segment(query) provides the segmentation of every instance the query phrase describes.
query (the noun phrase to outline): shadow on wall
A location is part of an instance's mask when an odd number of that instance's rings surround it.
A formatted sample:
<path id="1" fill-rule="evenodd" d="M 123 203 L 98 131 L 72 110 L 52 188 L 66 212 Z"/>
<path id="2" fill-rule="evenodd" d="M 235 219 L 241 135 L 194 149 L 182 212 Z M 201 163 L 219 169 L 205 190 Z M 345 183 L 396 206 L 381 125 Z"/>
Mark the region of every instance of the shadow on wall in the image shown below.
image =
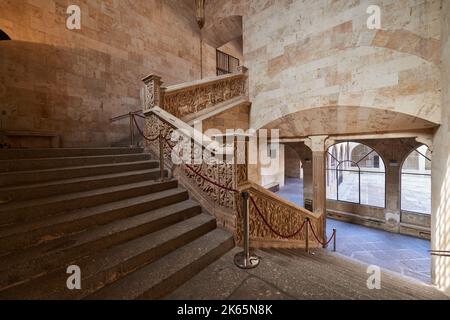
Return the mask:
<path id="1" fill-rule="evenodd" d="M 139 64 L 132 61 L 126 63 L 100 51 L 52 46 L 43 44 L 17 41 L 2 41 L 0 53 L 0 131 L 17 131 L 48 132 L 55 133 L 61 136 L 63 147 L 99 147 L 111 145 L 126 138 L 128 134 L 128 122 L 110 124 L 110 118 L 140 108 L 140 83 L 138 75 L 142 72 Z"/>

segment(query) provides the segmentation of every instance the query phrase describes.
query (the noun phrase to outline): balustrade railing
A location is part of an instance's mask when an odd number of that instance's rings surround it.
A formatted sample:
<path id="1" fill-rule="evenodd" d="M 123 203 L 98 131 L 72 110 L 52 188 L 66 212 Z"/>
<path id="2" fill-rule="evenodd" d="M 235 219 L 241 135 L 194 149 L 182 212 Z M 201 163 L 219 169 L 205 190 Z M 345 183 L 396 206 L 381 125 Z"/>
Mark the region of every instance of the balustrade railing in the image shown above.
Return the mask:
<path id="1" fill-rule="evenodd" d="M 217 99 L 210 97 L 216 95 L 216 86 L 233 88 L 229 81 L 243 81 L 242 74 L 217 77 L 215 80 L 197 82 L 176 86 L 162 90 L 160 77 L 151 75 L 145 79 L 146 87 L 144 112 L 145 128 L 141 129 L 135 121 L 139 133 L 144 136 L 147 150 L 160 160 L 160 168 L 169 170 L 190 193 L 206 210 L 217 218 L 218 224 L 234 232 L 236 242 L 240 245 L 244 245 L 244 252 L 236 257 L 236 263 L 241 267 L 249 268 L 258 265 L 257 258 L 251 255 L 249 241 L 255 247 L 287 247 L 296 248 L 327 247 L 330 242 L 334 240 L 334 249 L 336 244 L 336 230 L 328 240 L 323 238 L 325 233 L 323 229 L 325 216 L 321 216 L 286 200 L 250 181 L 248 177 L 248 137 L 241 135 L 234 136 L 221 145 L 179 119 L 188 112 L 200 110 Z M 217 89 L 221 97 L 230 97 L 233 95 Z M 192 98 L 180 97 L 191 94 L 196 96 Z M 162 103 L 166 108 L 160 108 L 156 103 Z M 209 89 L 195 91 L 200 87 Z M 208 101 L 201 104 L 202 97 Z M 239 88 L 235 94 L 242 94 Z M 244 158 L 243 162 L 235 161 Z"/>
<path id="2" fill-rule="evenodd" d="M 144 96 L 144 110 L 149 110 L 155 106 L 159 107 L 180 119 L 184 117 L 201 111 L 217 104 L 237 97 L 246 95 L 247 90 L 246 85 L 247 81 L 246 68 L 241 65 L 239 73 L 224 75 L 209 79 L 200 80 L 167 87 L 162 87 L 161 77 L 151 75 L 143 79 L 146 87 L 146 93 Z"/>

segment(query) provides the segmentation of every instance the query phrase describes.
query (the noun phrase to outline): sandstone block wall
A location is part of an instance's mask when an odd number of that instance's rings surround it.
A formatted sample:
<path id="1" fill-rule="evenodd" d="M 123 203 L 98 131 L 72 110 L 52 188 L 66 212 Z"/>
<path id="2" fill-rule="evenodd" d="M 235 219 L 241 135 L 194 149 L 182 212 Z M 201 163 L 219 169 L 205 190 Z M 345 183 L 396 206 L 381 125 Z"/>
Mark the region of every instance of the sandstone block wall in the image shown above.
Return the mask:
<path id="1" fill-rule="evenodd" d="M 432 249 L 437 250 L 445 250 L 450 251 L 450 77 L 450 1 L 443 0 L 442 13 L 442 44 L 441 48 L 442 64 L 441 74 L 442 88 L 442 125 L 436 133 L 434 141 L 434 147 L 432 167 L 432 230 Z M 450 295 L 450 259 L 447 257 L 436 257 L 433 257 L 433 278 L 435 283 L 448 294 Z"/>
<path id="2" fill-rule="evenodd" d="M 141 78 L 151 73 L 160 74 L 167 85 L 188 81 L 200 78 L 200 31 L 196 23 L 191 0 L 157 0 L 109 1 L 93 0 L 78 2 L 81 8 L 81 30 L 70 31 L 66 28 L 67 8 L 74 1 L 64 0 L 1 0 L 0 5 L 0 28 L 8 33 L 13 40 L 0 42 L 0 130 L 48 131 L 62 134 L 62 145 L 66 147 L 87 146 L 105 146 L 122 141 L 127 142 L 128 126 L 127 121 L 110 124 L 111 117 L 141 108 L 140 96 Z"/>
<path id="3" fill-rule="evenodd" d="M 274 1 L 246 1 L 246 7 L 236 6 L 235 12 L 246 11 L 243 22 L 245 60 L 250 72 L 250 98 L 253 104 L 251 119 L 252 126 L 256 128 L 264 126 L 281 117 L 301 111 L 323 107 L 336 106 L 334 121 L 354 123 L 360 118 L 365 119 L 366 110 L 351 110 L 338 108 L 352 106 L 392 111 L 424 119 L 436 124 L 441 122 L 440 69 L 440 0 L 401 0 L 397 1 L 383 0 L 372 1 L 364 0 L 311 1 L 293 0 Z M 374 4 L 381 6 L 382 30 L 368 30 L 367 25 L 367 7 Z M 313 119 L 316 128 L 320 126 L 322 135 L 328 133 L 327 120 Z M 373 131 L 384 129 L 382 120 L 380 125 L 374 124 L 366 129 Z M 231 12 L 232 7 L 223 3 L 222 8 Z M 310 134 L 307 130 L 300 130 L 304 136 Z M 383 119 L 383 113 L 377 113 L 378 118 Z M 286 130 L 296 131 L 295 126 Z"/>

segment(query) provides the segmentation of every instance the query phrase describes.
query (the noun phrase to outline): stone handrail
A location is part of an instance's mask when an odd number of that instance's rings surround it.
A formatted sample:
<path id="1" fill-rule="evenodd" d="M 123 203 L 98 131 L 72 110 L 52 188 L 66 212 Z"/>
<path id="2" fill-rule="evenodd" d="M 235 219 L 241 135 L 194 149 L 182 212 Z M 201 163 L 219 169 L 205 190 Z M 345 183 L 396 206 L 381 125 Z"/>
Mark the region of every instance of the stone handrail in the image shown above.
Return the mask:
<path id="1" fill-rule="evenodd" d="M 228 146 L 221 146 L 179 119 L 158 107 L 153 108 L 144 112 L 146 119 L 145 135 L 149 137 L 156 137 L 160 135 L 164 141 L 163 150 L 164 165 L 179 179 L 180 183 L 190 190 L 191 195 L 209 212 L 217 218 L 219 225 L 231 230 L 235 229 L 236 210 L 239 194 L 228 190 L 236 190 L 239 183 L 238 177 L 243 177 L 241 166 L 226 160 L 235 156 L 235 148 Z M 179 145 L 186 145 L 186 141 L 190 142 L 193 153 L 203 152 L 204 160 L 200 163 L 191 162 L 183 163 L 187 160 L 183 156 L 183 148 L 176 148 L 176 143 L 180 141 Z M 155 143 L 147 143 L 147 150 L 155 156 L 159 157 L 160 148 L 156 139 Z M 172 162 L 174 156 L 182 164 L 176 165 Z M 179 135 L 178 141 L 173 139 Z M 218 187 L 215 182 L 225 188 Z M 193 155 L 188 155 L 189 161 Z M 176 130 L 177 135 L 172 134 Z"/>
<path id="2" fill-rule="evenodd" d="M 156 106 L 161 108 L 180 119 L 190 114 L 196 113 L 210 107 L 220 103 L 237 97 L 246 95 L 246 84 L 247 76 L 245 67 L 242 66 L 239 73 L 224 75 L 215 77 L 166 87 L 162 87 L 161 77 L 155 75 L 151 75 L 143 79 L 146 86 L 144 98 L 144 110 L 149 110 Z"/>
<path id="3" fill-rule="evenodd" d="M 311 222 L 311 226 L 321 238 L 324 233 L 323 227 L 325 217 L 320 216 L 281 198 L 275 194 L 248 180 L 248 141 L 244 138 L 244 148 L 237 142 L 243 138 L 234 135 L 232 144 L 222 146 L 178 118 L 186 112 L 185 104 L 194 105 L 196 109 L 205 107 L 205 104 L 196 104 L 202 97 L 223 95 L 223 87 L 232 85 L 224 83 L 232 81 L 244 82 L 244 74 L 234 74 L 172 87 L 165 90 L 161 89 L 160 77 L 152 76 L 145 78 L 146 88 L 144 112 L 146 119 L 145 134 L 149 137 L 160 137 L 161 143 L 147 141 L 147 150 L 159 157 L 161 149 L 165 167 L 169 169 L 190 192 L 193 197 L 210 213 L 216 217 L 218 224 L 234 232 L 237 243 L 242 244 L 243 230 L 242 190 L 249 192 L 252 202 L 249 206 L 250 222 L 250 236 L 254 247 L 305 247 L 305 232 L 299 232 L 307 217 Z M 183 148 L 175 150 L 175 144 L 184 139 L 183 143 L 189 142 L 194 153 L 201 152 L 206 157 L 199 163 L 182 164 L 176 165 L 172 162 L 174 153 L 183 159 Z M 310 234 L 308 238 L 313 247 L 320 244 Z M 238 164 L 230 159 L 244 159 L 243 163 Z M 170 101 L 170 97 L 185 97 L 195 95 L 190 98 L 177 98 Z M 172 135 L 174 131 L 178 132 L 175 142 Z M 165 108 L 159 107 L 158 103 L 163 103 Z M 212 99 L 208 98 L 206 103 L 212 103 Z M 193 155 L 186 156 L 191 160 Z"/>
<path id="4" fill-rule="evenodd" d="M 318 235 L 323 235 L 323 217 L 304 208 L 292 202 L 282 198 L 270 191 L 251 181 L 240 186 L 240 191 L 247 191 L 252 199 L 249 206 L 250 228 L 250 236 L 253 246 L 260 247 L 304 247 L 305 243 L 305 230 L 301 228 L 308 217 L 312 226 Z M 308 236 L 310 247 L 319 247 L 320 245 L 315 239 L 311 232 Z M 238 223 L 238 229 L 242 227 L 242 223 Z M 256 208 L 252 201 L 259 207 Z M 239 216 L 238 221 L 242 221 Z M 260 214 L 265 216 L 261 218 Z M 277 234 L 272 231 L 276 230 Z"/>

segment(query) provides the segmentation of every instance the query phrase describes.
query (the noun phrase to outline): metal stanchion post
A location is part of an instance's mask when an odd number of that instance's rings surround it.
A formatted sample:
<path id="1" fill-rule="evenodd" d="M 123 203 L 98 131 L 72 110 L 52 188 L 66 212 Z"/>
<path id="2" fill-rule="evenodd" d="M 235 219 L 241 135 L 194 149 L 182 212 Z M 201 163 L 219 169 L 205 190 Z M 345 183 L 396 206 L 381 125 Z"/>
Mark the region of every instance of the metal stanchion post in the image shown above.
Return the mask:
<path id="1" fill-rule="evenodd" d="M 334 240 L 333 241 L 333 251 L 336 252 L 336 241 L 337 243 L 336 238 L 336 231 L 337 233 L 336 229 L 333 229 Z"/>
<path id="2" fill-rule="evenodd" d="M 305 218 L 305 228 L 306 226 L 305 233 L 305 250 L 308 254 L 309 252 L 309 218 L 307 218 L 309 217 Z"/>
<path id="3" fill-rule="evenodd" d="M 243 231 L 244 251 L 235 255 L 234 260 L 235 264 L 240 268 L 245 269 L 250 269 L 254 268 L 258 266 L 260 262 L 260 258 L 256 256 L 250 254 L 249 233 L 249 196 L 250 196 L 248 192 L 242 192 L 243 204 Z"/>
<path id="4" fill-rule="evenodd" d="M 164 151 L 163 138 L 161 134 L 160 133 L 159 140 L 159 157 L 160 175 L 160 180 L 163 181 L 164 179 L 165 174 L 164 173 Z"/>
<path id="5" fill-rule="evenodd" d="M 129 135 L 130 133 L 130 146 L 128 147 L 133 148 L 134 146 L 134 130 L 133 115 L 130 111 L 129 115 L 129 119 L 130 123 L 129 124 L 130 126 L 129 131 L 130 129 Z"/>

